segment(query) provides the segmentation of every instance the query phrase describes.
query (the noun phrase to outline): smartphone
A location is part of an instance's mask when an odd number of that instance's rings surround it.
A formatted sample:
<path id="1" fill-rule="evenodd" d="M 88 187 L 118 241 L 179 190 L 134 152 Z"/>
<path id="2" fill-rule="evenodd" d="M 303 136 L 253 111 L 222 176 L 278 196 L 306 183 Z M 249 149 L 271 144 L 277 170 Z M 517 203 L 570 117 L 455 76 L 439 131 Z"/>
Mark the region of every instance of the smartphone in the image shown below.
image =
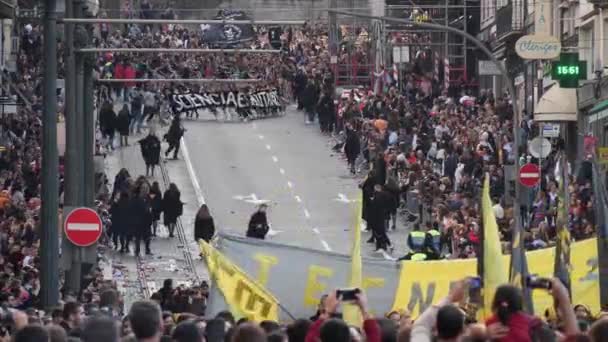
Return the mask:
<path id="1" fill-rule="evenodd" d="M 336 295 L 339 300 L 344 302 L 357 300 L 357 295 L 362 291 L 358 288 L 353 288 L 349 289 L 340 289 L 336 291 Z"/>
<path id="2" fill-rule="evenodd" d="M 552 286 L 552 282 L 551 279 L 547 278 L 540 277 L 535 275 L 529 275 L 526 279 L 526 286 L 529 288 L 534 289 L 538 289 L 551 290 Z"/>
<path id="3" fill-rule="evenodd" d="M 480 303 L 482 298 L 481 295 L 481 290 L 483 287 L 483 282 L 481 277 L 469 277 L 468 280 L 468 287 L 469 301 L 473 303 Z"/>
<path id="4" fill-rule="evenodd" d="M 469 277 L 468 279 L 468 283 L 469 289 L 480 289 L 482 286 L 482 281 L 481 277 Z"/>

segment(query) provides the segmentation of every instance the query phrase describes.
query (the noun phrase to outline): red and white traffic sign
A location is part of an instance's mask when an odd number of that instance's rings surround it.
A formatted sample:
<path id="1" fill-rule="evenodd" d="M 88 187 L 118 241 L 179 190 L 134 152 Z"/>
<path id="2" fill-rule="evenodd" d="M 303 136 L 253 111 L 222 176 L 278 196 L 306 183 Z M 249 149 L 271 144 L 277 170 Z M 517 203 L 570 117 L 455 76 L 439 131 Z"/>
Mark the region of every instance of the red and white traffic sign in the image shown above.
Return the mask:
<path id="1" fill-rule="evenodd" d="M 522 185 L 530 188 L 535 186 L 539 183 L 540 179 L 540 170 L 537 164 L 528 163 L 524 165 L 520 168 L 519 175 L 519 179 Z"/>
<path id="2" fill-rule="evenodd" d="M 68 240 L 77 246 L 86 247 L 91 245 L 98 241 L 102 233 L 103 226 L 100 218 L 96 211 L 85 207 L 73 209 L 66 217 L 64 223 L 64 231 Z"/>

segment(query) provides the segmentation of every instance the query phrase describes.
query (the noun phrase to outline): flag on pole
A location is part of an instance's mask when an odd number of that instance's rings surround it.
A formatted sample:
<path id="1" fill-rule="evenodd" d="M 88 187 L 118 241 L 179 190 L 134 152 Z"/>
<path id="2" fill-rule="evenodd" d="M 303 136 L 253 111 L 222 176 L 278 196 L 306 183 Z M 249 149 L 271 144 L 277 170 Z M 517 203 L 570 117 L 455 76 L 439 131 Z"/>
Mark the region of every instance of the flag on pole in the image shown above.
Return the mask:
<path id="1" fill-rule="evenodd" d="M 482 246 L 483 250 L 481 254 L 482 261 L 482 276 L 484 289 L 483 292 L 483 304 L 482 317 L 486 318 L 492 315 L 491 305 L 497 287 L 508 282 L 508 275 L 505 271 L 506 269 L 503 258 L 497 223 L 495 217 L 489 191 L 489 175 L 486 173 L 482 194 L 483 241 Z"/>
<path id="2" fill-rule="evenodd" d="M 570 271 L 571 267 L 570 260 L 570 249 L 571 237 L 569 229 L 569 215 L 568 211 L 570 200 L 568 190 L 568 166 L 566 158 L 562 155 L 558 164 L 561 164 L 561 175 L 558 204 L 558 210 L 556 224 L 557 237 L 556 242 L 556 247 L 554 265 L 554 276 L 562 281 L 570 293 L 571 288 L 570 283 Z"/>
<path id="3" fill-rule="evenodd" d="M 361 231 L 362 209 L 362 193 L 356 203 L 357 206 L 355 212 L 355 225 L 353 231 L 353 236 L 351 252 L 351 270 L 350 274 L 349 287 L 362 289 L 362 271 L 361 248 Z M 343 316 L 345 321 L 350 325 L 361 327 L 363 321 L 360 310 L 355 304 L 344 304 Z"/>
<path id="4" fill-rule="evenodd" d="M 509 275 L 509 281 L 512 285 L 521 289 L 523 293 L 524 309 L 529 313 L 533 314 L 534 312 L 532 299 L 530 290 L 525 283 L 529 273 L 527 260 L 524 246 L 522 245 L 523 225 L 521 224 L 519 215 L 516 214 L 511 247 L 511 253 Z"/>

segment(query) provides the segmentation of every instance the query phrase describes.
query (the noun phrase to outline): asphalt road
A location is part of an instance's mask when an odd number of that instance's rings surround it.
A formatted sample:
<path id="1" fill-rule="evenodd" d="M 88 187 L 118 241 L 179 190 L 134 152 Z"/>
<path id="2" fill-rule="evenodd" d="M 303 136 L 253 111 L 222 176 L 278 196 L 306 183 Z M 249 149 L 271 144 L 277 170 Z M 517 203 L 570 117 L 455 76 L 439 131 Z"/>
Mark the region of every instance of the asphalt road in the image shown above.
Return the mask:
<path id="1" fill-rule="evenodd" d="M 193 169 L 205 198 L 220 229 L 235 234 L 244 235 L 250 215 L 256 210 L 257 204 L 267 201 L 270 205 L 268 216 L 272 227 L 269 239 L 278 242 L 310 248 L 346 253 L 350 252 L 352 231 L 355 225 L 356 199 L 360 192 L 357 186 L 361 179 L 350 175 L 343 159 L 331 150 L 332 140 L 320 133 L 317 125 L 306 125 L 302 114 L 290 106 L 285 116 L 247 122 L 219 122 L 209 117 L 184 122 L 186 129 L 185 140 Z M 404 249 L 405 231 L 402 227 L 390 235 L 396 247 L 395 256 L 399 256 Z M 363 248 L 363 255 L 372 256 L 373 247 L 369 245 Z M 363 233 L 362 238 L 367 239 L 369 233 Z"/>

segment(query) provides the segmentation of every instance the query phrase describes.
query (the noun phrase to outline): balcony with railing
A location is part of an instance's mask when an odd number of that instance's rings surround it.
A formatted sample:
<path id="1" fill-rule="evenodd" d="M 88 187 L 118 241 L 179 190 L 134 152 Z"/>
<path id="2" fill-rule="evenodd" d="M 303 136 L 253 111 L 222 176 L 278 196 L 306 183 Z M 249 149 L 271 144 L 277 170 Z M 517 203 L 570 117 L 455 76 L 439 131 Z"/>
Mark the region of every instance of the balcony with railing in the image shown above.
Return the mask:
<path id="1" fill-rule="evenodd" d="M 496 14 L 496 39 L 499 41 L 503 41 L 512 36 L 519 36 L 523 34 L 525 26 L 525 18 L 524 13 L 525 9 L 523 0 L 510 0 L 507 5 L 497 9 Z"/>
<path id="2" fill-rule="evenodd" d="M 14 17 L 15 0 L 0 0 L 0 19 L 4 19 L 6 18 L 10 19 Z"/>

